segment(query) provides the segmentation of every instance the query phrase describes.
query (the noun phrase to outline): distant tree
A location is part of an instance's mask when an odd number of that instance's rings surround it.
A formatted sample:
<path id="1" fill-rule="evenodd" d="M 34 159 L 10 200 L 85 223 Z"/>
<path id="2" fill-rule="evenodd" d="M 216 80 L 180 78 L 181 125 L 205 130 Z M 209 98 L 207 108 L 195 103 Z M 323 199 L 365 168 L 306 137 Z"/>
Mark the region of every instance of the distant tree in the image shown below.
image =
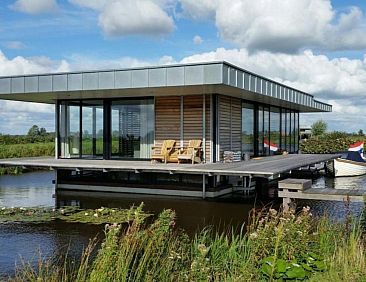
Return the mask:
<path id="1" fill-rule="evenodd" d="M 39 135 L 44 136 L 48 133 L 47 132 L 46 129 L 42 127 L 42 128 L 39 129 Z"/>
<path id="2" fill-rule="evenodd" d="M 327 128 L 327 124 L 326 122 L 322 120 L 317 120 L 319 121 L 314 122 L 311 127 L 311 131 L 313 136 L 319 136 L 325 133 L 325 132 Z"/>
<path id="3" fill-rule="evenodd" d="M 27 135 L 32 138 L 34 138 L 40 135 L 40 130 L 38 126 L 37 125 L 33 125 L 28 131 Z"/>
<path id="4" fill-rule="evenodd" d="M 364 136 L 364 133 L 362 129 L 361 128 L 358 132 L 359 137 L 360 136 Z"/>

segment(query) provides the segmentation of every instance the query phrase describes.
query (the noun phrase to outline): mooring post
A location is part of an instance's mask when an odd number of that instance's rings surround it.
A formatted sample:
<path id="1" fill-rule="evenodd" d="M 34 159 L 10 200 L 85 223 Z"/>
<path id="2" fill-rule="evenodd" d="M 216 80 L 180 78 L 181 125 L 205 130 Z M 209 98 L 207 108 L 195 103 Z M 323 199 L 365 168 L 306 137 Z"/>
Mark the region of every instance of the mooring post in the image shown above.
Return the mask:
<path id="1" fill-rule="evenodd" d="M 205 176 L 207 175 L 203 174 L 202 182 L 203 180 L 202 187 L 202 198 L 205 199 L 206 195 L 206 178 Z"/>

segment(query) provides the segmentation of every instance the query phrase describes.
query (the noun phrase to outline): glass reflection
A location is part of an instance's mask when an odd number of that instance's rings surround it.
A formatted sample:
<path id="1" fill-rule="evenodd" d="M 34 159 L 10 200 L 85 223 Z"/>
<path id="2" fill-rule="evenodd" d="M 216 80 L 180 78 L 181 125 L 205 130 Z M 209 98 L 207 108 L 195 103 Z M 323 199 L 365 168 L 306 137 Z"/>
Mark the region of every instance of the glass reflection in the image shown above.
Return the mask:
<path id="1" fill-rule="evenodd" d="M 273 148 L 270 153 L 270 154 L 274 154 L 277 148 L 278 150 L 280 143 L 280 109 L 275 107 L 271 107 L 270 118 L 270 141 Z"/>
<path id="2" fill-rule="evenodd" d="M 151 150 L 154 140 L 154 103 L 153 99 L 137 99 L 135 100 L 127 100 L 113 101 L 111 107 L 111 120 L 112 124 L 111 137 L 112 149 L 111 147 L 112 158 L 150 158 Z"/>
<path id="3" fill-rule="evenodd" d="M 254 153 L 254 106 L 251 104 L 247 103 L 243 103 L 242 108 L 242 152 L 244 153 L 248 153 L 251 155 L 255 154 Z"/>

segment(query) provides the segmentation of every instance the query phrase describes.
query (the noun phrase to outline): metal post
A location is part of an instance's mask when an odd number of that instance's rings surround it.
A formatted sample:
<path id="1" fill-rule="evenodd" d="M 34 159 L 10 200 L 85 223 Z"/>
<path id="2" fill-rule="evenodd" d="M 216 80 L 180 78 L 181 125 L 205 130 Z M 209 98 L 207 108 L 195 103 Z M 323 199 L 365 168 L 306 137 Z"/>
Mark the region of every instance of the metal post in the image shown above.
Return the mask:
<path id="1" fill-rule="evenodd" d="M 180 99 L 180 146 L 183 147 L 184 145 L 184 96 L 181 96 Z"/>
<path id="2" fill-rule="evenodd" d="M 203 94 L 203 107 L 202 124 L 202 133 L 203 139 L 202 137 L 203 143 L 203 147 L 202 145 L 203 151 L 203 162 L 206 162 L 206 96 L 207 95 Z"/>
<path id="3" fill-rule="evenodd" d="M 60 154 L 59 153 L 60 149 L 59 142 L 60 138 L 59 137 L 59 127 L 60 127 L 59 123 L 60 119 L 59 114 L 59 103 L 60 102 L 56 101 L 55 106 L 55 158 L 58 159 Z"/>
<path id="4" fill-rule="evenodd" d="M 202 198 L 205 199 L 206 195 L 206 178 L 204 173 L 203 176 L 202 181 L 203 179 L 202 188 Z"/>

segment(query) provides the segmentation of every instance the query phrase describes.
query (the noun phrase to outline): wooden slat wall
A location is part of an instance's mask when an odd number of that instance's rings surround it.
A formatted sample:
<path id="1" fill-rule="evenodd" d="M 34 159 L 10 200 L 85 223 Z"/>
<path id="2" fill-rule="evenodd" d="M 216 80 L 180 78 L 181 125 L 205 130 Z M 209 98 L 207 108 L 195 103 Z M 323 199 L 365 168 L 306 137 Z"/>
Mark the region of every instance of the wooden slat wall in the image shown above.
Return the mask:
<path id="1" fill-rule="evenodd" d="M 155 145 L 160 146 L 164 140 L 171 139 L 175 139 L 179 145 L 180 135 L 180 118 L 181 114 L 180 103 L 181 99 L 180 96 L 171 96 L 167 97 L 156 97 L 155 100 Z"/>
<path id="2" fill-rule="evenodd" d="M 241 115 L 241 100 L 236 98 L 231 98 L 231 143 L 232 145 L 231 150 L 234 151 L 240 151 L 241 149 L 241 124 L 242 120 Z"/>
<path id="3" fill-rule="evenodd" d="M 203 95 L 191 95 L 189 96 L 183 96 L 183 136 L 181 136 L 181 96 L 157 97 L 155 99 L 155 144 L 159 146 L 163 140 L 170 139 L 175 139 L 179 146 L 181 138 L 183 141 L 183 145 L 186 146 L 190 139 L 203 139 L 203 125 L 202 127 L 203 119 Z M 210 95 L 206 95 L 205 99 L 206 101 L 206 155 L 206 162 L 210 161 L 211 148 L 210 143 L 211 138 L 210 119 Z"/>
<path id="4" fill-rule="evenodd" d="M 241 150 L 241 99 L 220 95 L 218 103 L 219 119 L 219 131 L 220 159 L 221 159 L 224 151 L 228 150 L 233 151 L 237 151 Z"/>
<path id="5" fill-rule="evenodd" d="M 203 123 L 203 99 L 202 95 L 193 95 L 191 96 L 183 96 L 183 113 L 184 117 L 183 122 L 183 134 L 184 146 L 187 146 L 190 139 L 202 139 L 203 127 L 202 121 Z"/>

